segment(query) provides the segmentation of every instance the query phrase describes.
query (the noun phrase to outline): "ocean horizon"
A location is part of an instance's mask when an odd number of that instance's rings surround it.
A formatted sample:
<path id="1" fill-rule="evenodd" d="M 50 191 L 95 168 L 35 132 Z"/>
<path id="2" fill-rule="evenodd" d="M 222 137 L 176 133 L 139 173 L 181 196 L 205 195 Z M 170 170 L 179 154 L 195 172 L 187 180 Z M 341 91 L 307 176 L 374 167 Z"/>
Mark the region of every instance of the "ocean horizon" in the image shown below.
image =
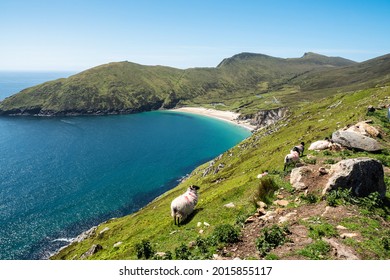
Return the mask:
<path id="1" fill-rule="evenodd" d="M 142 208 L 155 198 L 175 186 L 196 167 L 210 160 L 234 146 L 250 135 L 248 130 L 230 123 L 206 117 L 168 111 L 156 111 L 129 115 L 102 116 L 54 117 L 0 117 L 0 147 L 3 155 L 0 159 L 0 238 L 0 259 L 45 259 L 61 247 L 68 244 L 70 240 L 91 227 L 111 218 L 130 214 Z M 0 72 L 0 93 L 3 98 L 26 87 L 54 78 L 60 78 L 62 74 L 43 76 L 32 75 L 30 80 L 27 72 L 18 77 Z"/>

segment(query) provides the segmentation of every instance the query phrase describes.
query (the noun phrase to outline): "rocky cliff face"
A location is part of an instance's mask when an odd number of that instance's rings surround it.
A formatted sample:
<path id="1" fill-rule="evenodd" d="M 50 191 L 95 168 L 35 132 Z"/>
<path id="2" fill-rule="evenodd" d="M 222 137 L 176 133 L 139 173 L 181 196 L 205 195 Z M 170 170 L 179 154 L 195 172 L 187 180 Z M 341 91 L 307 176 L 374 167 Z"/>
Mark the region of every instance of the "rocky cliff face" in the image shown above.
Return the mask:
<path id="1" fill-rule="evenodd" d="M 241 118 L 243 119 L 250 119 L 250 124 L 259 127 L 257 128 L 261 128 L 275 123 L 286 116 L 288 112 L 288 109 L 284 107 L 280 108 L 279 108 L 267 110 L 261 110 L 257 112 L 258 113 L 252 115 L 248 115 L 244 117 Z"/>

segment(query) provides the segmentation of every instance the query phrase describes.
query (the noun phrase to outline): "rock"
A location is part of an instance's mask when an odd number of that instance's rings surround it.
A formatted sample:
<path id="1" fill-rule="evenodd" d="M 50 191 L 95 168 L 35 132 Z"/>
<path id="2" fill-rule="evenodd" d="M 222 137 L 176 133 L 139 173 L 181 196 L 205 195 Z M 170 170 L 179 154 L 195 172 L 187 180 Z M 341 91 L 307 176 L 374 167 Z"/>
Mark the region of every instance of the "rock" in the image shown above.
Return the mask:
<path id="1" fill-rule="evenodd" d="M 339 259 L 350 260 L 359 260 L 359 259 L 350 248 L 340 243 L 334 238 L 326 239 L 328 238 L 323 238 L 323 240 L 333 247 L 335 256 Z"/>
<path id="2" fill-rule="evenodd" d="M 231 202 L 229 203 L 224 205 L 224 207 L 229 208 L 235 208 L 235 206 L 233 202 Z"/>
<path id="3" fill-rule="evenodd" d="M 289 221 L 291 217 L 297 215 L 297 211 L 296 210 L 293 212 L 291 212 L 287 214 L 284 216 L 280 217 L 278 222 L 281 223 L 283 223 Z"/>
<path id="4" fill-rule="evenodd" d="M 311 172 L 311 169 L 307 167 L 303 166 L 304 167 L 295 168 L 291 171 L 290 178 L 290 183 L 294 189 L 298 190 L 299 191 L 307 189 L 307 186 L 304 184 L 303 179 L 306 173 Z"/>
<path id="5" fill-rule="evenodd" d="M 246 224 L 250 223 L 254 223 L 252 222 L 256 221 L 256 217 L 255 216 L 251 216 L 247 218 L 244 223 Z"/>
<path id="6" fill-rule="evenodd" d="M 375 112 L 375 110 L 376 110 L 374 106 L 370 105 L 367 107 L 367 112 L 371 112 L 369 113 Z"/>
<path id="7" fill-rule="evenodd" d="M 369 158 L 357 158 L 351 159 L 343 160 L 333 165 L 332 166 L 330 171 L 331 175 L 323 191 L 323 196 L 327 192 L 333 189 L 342 188 L 352 189 L 352 192 L 356 195 L 361 197 L 366 196 L 373 192 L 378 192 L 382 198 L 385 196 L 386 188 L 384 181 L 384 170 L 380 161 Z"/>
<path id="8" fill-rule="evenodd" d="M 202 228 L 200 231 L 199 229 L 199 234 L 203 234 L 204 232 L 204 230 Z"/>
<path id="9" fill-rule="evenodd" d="M 122 242 L 118 242 L 114 244 L 113 247 L 116 248 L 122 245 L 124 243 Z"/>
<path id="10" fill-rule="evenodd" d="M 258 214 L 261 215 L 265 215 L 266 213 L 266 212 L 264 208 L 258 208 L 257 211 Z"/>
<path id="11" fill-rule="evenodd" d="M 352 238 L 357 236 L 359 234 L 353 233 L 344 233 L 339 236 L 344 239 L 347 238 Z"/>
<path id="12" fill-rule="evenodd" d="M 73 240 L 73 242 L 77 242 L 79 243 L 86 239 L 91 237 L 92 236 L 96 233 L 97 226 L 95 226 L 93 227 L 88 230 L 84 232 L 83 232 Z"/>
<path id="13" fill-rule="evenodd" d="M 338 130 L 332 134 L 332 139 L 334 142 L 346 147 L 356 149 L 362 150 L 370 152 L 374 152 L 382 150 L 383 148 L 379 143 L 379 142 L 374 139 L 367 137 L 355 132 L 349 131 Z"/>
<path id="14" fill-rule="evenodd" d="M 320 175 L 325 175 L 329 173 L 329 172 L 326 168 L 322 167 L 320 167 L 319 170 L 318 169 Z"/>
<path id="15" fill-rule="evenodd" d="M 256 113 L 252 118 L 250 122 L 250 124 L 258 127 L 259 128 L 265 127 L 275 123 L 286 116 L 288 111 L 287 108 L 276 108 L 278 109 L 265 110 L 261 110 Z"/>
<path id="16" fill-rule="evenodd" d="M 164 252 L 156 252 L 155 255 L 156 256 L 160 258 L 165 258 L 166 257 L 166 253 Z"/>
<path id="17" fill-rule="evenodd" d="M 362 121 L 346 129 L 345 131 L 350 131 L 355 132 L 361 134 L 365 136 L 378 137 L 380 134 L 380 132 L 374 127 L 368 124 L 369 121 Z"/>
<path id="18" fill-rule="evenodd" d="M 347 228 L 341 225 L 337 225 L 336 228 L 340 230 L 346 230 Z"/>
<path id="19" fill-rule="evenodd" d="M 199 227 L 203 224 L 200 222 L 199 222 L 197 223 L 197 227 Z"/>
<path id="20" fill-rule="evenodd" d="M 328 213 L 331 208 L 330 206 L 326 206 L 324 212 L 320 215 L 323 217 Z"/>
<path id="21" fill-rule="evenodd" d="M 265 208 L 267 208 L 267 204 L 262 201 L 257 201 L 256 204 L 261 208 L 267 209 Z"/>
<path id="22" fill-rule="evenodd" d="M 285 207 L 286 206 L 287 206 L 289 202 L 286 200 L 276 200 L 275 199 L 274 204 Z"/>
<path id="23" fill-rule="evenodd" d="M 202 223 L 207 227 L 211 226 L 210 225 L 209 223 L 205 222 Z"/>
<path id="24" fill-rule="evenodd" d="M 111 229 L 109 227 L 105 227 L 104 229 L 99 232 L 100 235 L 109 230 Z"/>
<path id="25" fill-rule="evenodd" d="M 259 218 L 260 220 L 267 221 L 273 220 L 276 214 L 274 211 L 267 211 L 265 215 Z"/>
<path id="26" fill-rule="evenodd" d="M 80 258 L 83 259 L 87 258 L 95 254 L 104 248 L 99 244 L 93 244 L 89 250 L 83 254 L 82 254 Z"/>

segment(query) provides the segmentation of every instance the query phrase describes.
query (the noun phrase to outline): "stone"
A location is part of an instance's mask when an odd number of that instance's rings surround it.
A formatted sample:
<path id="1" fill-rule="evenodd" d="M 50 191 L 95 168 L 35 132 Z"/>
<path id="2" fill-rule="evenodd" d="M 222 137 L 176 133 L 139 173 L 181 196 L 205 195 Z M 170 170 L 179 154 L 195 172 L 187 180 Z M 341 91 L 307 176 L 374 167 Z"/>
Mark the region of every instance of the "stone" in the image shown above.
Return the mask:
<path id="1" fill-rule="evenodd" d="M 344 233 L 339 236 L 344 239 L 347 238 L 352 238 L 357 236 L 357 234 L 355 233 Z"/>
<path id="2" fill-rule="evenodd" d="M 343 160 L 333 165 L 332 166 L 330 172 L 331 176 L 328 181 L 322 193 L 324 195 L 331 190 L 341 188 L 352 189 L 353 194 L 360 197 L 364 197 L 374 192 L 378 192 L 382 198 L 385 196 L 386 188 L 384 181 L 384 174 L 383 167 L 380 161 L 373 159 L 363 157 L 365 158 L 359 158 Z"/>
<path id="3" fill-rule="evenodd" d="M 209 227 L 211 225 L 209 223 L 205 222 L 203 222 L 204 226 Z"/>
<path id="4" fill-rule="evenodd" d="M 336 228 L 340 230 L 346 230 L 347 228 L 341 225 L 337 225 Z"/>
<path id="5" fill-rule="evenodd" d="M 231 202 L 229 203 L 224 205 L 224 207 L 229 208 L 235 208 L 235 206 L 233 202 Z"/>
<path id="6" fill-rule="evenodd" d="M 90 238 L 91 237 L 96 233 L 97 226 L 95 226 L 93 227 L 88 230 L 83 232 L 73 240 L 73 242 L 77 242 L 79 243 L 86 239 Z"/>
<path id="7" fill-rule="evenodd" d="M 124 243 L 122 242 L 118 242 L 114 244 L 113 247 L 116 248 L 122 245 Z"/>
<path id="8" fill-rule="evenodd" d="M 83 259 L 87 258 L 95 254 L 103 249 L 103 247 L 99 244 L 93 244 L 89 250 L 83 254 L 82 254 L 80 258 Z"/>
<path id="9" fill-rule="evenodd" d="M 249 217 L 246 219 L 244 223 L 246 224 L 251 223 L 253 223 L 256 219 L 256 217 L 254 216 L 250 216 L 252 217 Z"/>
<path id="10" fill-rule="evenodd" d="M 354 252 L 348 247 L 338 242 L 337 239 L 333 238 L 328 239 L 326 238 L 321 239 L 323 240 L 329 244 L 333 249 L 334 254 L 338 259 L 349 260 L 359 260 L 358 256 L 356 256 Z"/>
<path id="11" fill-rule="evenodd" d="M 383 149 L 379 142 L 374 139 L 360 134 L 352 131 L 348 131 L 338 130 L 332 134 L 332 140 L 336 143 L 348 148 L 357 149 L 366 151 L 371 152 L 375 152 L 379 151 Z"/>
<path id="12" fill-rule="evenodd" d="M 329 173 L 329 172 L 326 168 L 322 167 L 320 167 L 318 171 L 320 175 L 325 175 Z"/>
<path id="13" fill-rule="evenodd" d="M 104 229 L 99 232 L 100 235 L 109 230 L 111 229 L 109 227 L 105 227 Z"/>
<path id="14" fill-rule="evenodd" d="M 262 201 L 257 201 L 256 204 L 260 207 L 258 208 L 262 208 L 266 209 L 267 208 L 267 204 Z"/>
<path id="15" fill-rule="evenodd" d="M 199 227 L 203 225 L 201 224 L 203 223 L 199 222 L 197 223 L 197 227 Z"/>
<path id="16" fill-rule="evenodd" d="M 307 187 L 304 183 L 303 180 L 306 173 L 311 172 L 311 169 L 307 167 L 303 166 L 304 167 L 295 168 L 291 171 L 290 178 L 290 183 L 294 189 L 298 190 L 299 191 L 307 189 Z"/>
<path id="17" fill-rule="evenodd" d="M 274 204 L 285 207 L 286 206 L 287 206 L 289 202 L 286 200 L 276 200 L 275 199 Z"/>
<path id="18" fill-rule="evenodd" d="M 361 121 L 363 122 L 359 122 L 356 124 L 351 126 L 344 131 L 350 131 L 355 132 L 361 134 L 365 136 L 378 137 L 380 134 L 379 130 L 372 126 L 366 123 L 370 121 Z"/>
<path id="19" fill-rule="evenodd" d="M 263 208 L 257 208 L 257 213 L 260 215 L 265 215 L 266 213 L 265 209 Z"/>
<path id="20" fill-rule="evenodd" d="M 289 221 L 291 218 L 292 217 L 296 215 L 297 215 L 297 211 L 296 210 L 294 211 L 289 213 L 281 217 L 280 217 L 278 222 L 281 223 L 283 223 Z"/>

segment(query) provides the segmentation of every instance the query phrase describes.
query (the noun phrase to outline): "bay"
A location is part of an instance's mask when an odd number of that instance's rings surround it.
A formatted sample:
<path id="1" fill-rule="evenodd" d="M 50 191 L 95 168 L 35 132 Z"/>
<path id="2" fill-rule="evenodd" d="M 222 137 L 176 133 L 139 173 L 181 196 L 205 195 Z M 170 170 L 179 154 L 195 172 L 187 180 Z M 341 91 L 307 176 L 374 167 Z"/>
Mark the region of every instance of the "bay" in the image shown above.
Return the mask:
<path id="1" fill-rule="evenodd" d="M 177 185 L 180 178 L 191 172 L 195 167 L 211 159 L 235 145 L 250 135 L 249 131 L 226 122 L 204 117 L 168 111 L 158 111 L 130 115 L 81 117 L 52 118 L 18 117 L 0 117 L 0 259 L 44 259 L 72 238 L 91 227 L 111 218 L 129 214 L 140 209 L 159 195 Z"/>

